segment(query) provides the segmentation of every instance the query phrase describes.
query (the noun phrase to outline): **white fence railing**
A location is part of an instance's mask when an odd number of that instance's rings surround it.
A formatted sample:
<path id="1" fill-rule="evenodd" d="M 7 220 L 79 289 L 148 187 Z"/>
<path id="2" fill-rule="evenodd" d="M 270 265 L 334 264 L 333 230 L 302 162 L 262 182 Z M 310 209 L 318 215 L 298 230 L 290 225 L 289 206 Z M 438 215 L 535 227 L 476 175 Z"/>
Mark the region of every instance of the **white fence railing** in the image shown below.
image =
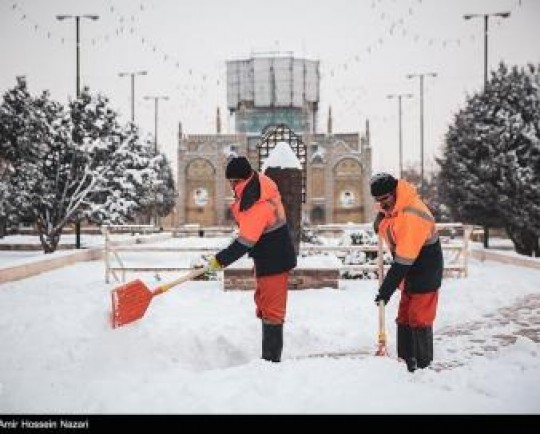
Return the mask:
<path id="1" fill-rule="evenodd" d="M 147 236 L 160 231 L 153 225 L 102 225 L 101 230 L 104 237 L 104 252 L 103 256 L 105 264 L 105 282 L 109 283 L 111 274 L 116 281 L 120 281 L 117 271 L 122 272 L 122 281 L 125 281 L 125 271 L 143 271 L 139 266 L 132 269 L 126 267 L 118 252 L 124 249 L 129 250 L 135 249 L 132 244 L 136 244 L 140 242 L 141 238 L 135 238 L 132 242 L 128 243 L 124 240 L 111 240 L 111 234 L 117 233 L 125 234 L 129 233 L 133 236 L 138 235 Z M 115 261 L 116 265 L 112 265 Z"/>
<path id="2" fill-rule="evenodd" d="M 473 227 L 459 223 L 440 223 L 436 225 L 440 235 L 444 258 L 445 262 L 444 267 L 444 272 L 447 277 L 467 277 L 468 273 L 469 242 Z M 333 253 L 344 262 L 346 257 L 356 252 L 362 252 L 367 253 L 371 258 L 367 262 L 359 264 L 344 264 L 340 269 L 341 271 L 358 272 L 372 272 L 377 274 L 379 269 L 378 256 L 378 242 L 375 244 L 368 244 L 337 246 L 324 246 L 320 245 L 308 246 L 301 246 L 300 252 L 308 254 L 329 252 Z M 338 233 L 340 228 L 353 234 L 357 230 L 365 230 L 366 225 L 324 225 L 319 227 L 316 226 L 311 228 L 314 232 L 333 233 Z M 389 267 L 390 257 L 388 252 L 386 252 L 386 260 L 384 266 L 385 272 Z M 385 245 L 383 250 L 386 251 Z"/>
<path id="3" fill-rule="evenodd" d="M 126 272 L 162 272 L 185 271 L 191 269 L 190 265 L 178 263 L 174 265 L 152 264 L 141 266 L 127 265 L 121 257 L 120 252 L 196 253 L 200 255 L 205 253 L 212 254 L 218 251 L 217 247 L 148 246 L 142 245 L 122 245 L 120 241 L 111 241 L 110 234 L 116 232 L 152 232 L 155 227 L 147 225 L 130 225 L 128 226 L 103 226 L 102 231 L 105 238 L 104 256 L 105 266 L 105 279 L 108 284 L 111 275 L 118 281 L 125 281 Z M 374 279 L 379 275 L 379 259 L 377 237 L 373 244 L 347 245 L 312 245 L 303 243 L 300 247 L 300 254 L 306 255 L 317 254 L 334 254 L 345 263 L 339 268 L 341 274 L 358 272 L 369 273 Z M 447 277 L 467 277 L 468 273 L 469 241 L 473 227 L 459 223 L 448 224 L 436 224 L 440 235 L 443 254 L 445 259 L 444 272 Z M 316 233 L 322 231 L 326 233 L 330 232 L 335 235 L 346 231 L 350 233 L 367 229 L 369 225 L 348 225 L 325 225 L 320 227 L 314 226 L 309 228 Z M 359 252 L 363 252 L 370 257 L 366 262 L 357 264 L 352 263 L 346 264 L 346 258 L 351 257 Z M 391 256 L 386 252 L 385 271 L 390 267 Z M 194 227 L 192 231 L 188 231 L 190 235 L 198 234 L 199 229 Z"/>

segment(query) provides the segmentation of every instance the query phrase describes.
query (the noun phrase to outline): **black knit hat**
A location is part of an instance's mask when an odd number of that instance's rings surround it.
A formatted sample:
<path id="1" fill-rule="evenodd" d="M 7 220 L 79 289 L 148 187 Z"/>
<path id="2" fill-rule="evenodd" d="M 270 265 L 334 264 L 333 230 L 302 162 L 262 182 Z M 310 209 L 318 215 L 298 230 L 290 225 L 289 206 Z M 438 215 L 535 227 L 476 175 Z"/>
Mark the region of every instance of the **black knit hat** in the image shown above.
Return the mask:
<path id="1" fill-rule="evenodd" d="M 398 181 L 391 175 L 387 173 L 379 173 L 372 176 L 370 183 L 371 194 L 373 197 L 377 197 L 385 195 L 392 192 L 396 189 Z"/>
<path id="2" fill-rule="evenodd" d="M 253 171 L 249 162 L 245 157 L 241 156 L 242 157 L 235 157 L 230 160 L 226 168 L 226 172 L 225 174 L 227 179 L 246 179 L 250 177 Z"/>

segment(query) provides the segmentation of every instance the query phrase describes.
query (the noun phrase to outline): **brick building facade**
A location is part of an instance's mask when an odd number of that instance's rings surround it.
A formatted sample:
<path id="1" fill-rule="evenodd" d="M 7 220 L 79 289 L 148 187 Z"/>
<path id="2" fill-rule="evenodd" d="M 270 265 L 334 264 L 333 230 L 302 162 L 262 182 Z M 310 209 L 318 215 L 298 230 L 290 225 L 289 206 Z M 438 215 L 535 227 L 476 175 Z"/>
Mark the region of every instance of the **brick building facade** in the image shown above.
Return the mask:
<path id="1" fill-rule="evenodd" d="M 235 134 L 221 134 L 221 122 L 218 108 L 215 134 L 184 134 L 179 128 L 177 177 L 179 197 L 174 215 L 173 224 L 225 225 L 230 223 L 229 205 L 233 199 L 229 185 L 225 181 L 225 168 L 229 157 L 237 155 L 246 155 L 254 168 L 260 168 L 259 149 L 263 130 L 276 124 L 285 124 L 300 138 L 305 150 L 305 200 L 302 211 L 303 219 L 313 224 L 367 222 L 373 219 L 373 202 L 369 193 L 369 181 L 372 170 L 369 123 L 362 133 L 332 133 L 331 110 L 329 114 L 327 133 L 317 133 L 317 123 L 319 99 L 319 62 L 288 56 L 266 56 L 227 62 L 227 96 L 229 113 L 235 116 Z"/>

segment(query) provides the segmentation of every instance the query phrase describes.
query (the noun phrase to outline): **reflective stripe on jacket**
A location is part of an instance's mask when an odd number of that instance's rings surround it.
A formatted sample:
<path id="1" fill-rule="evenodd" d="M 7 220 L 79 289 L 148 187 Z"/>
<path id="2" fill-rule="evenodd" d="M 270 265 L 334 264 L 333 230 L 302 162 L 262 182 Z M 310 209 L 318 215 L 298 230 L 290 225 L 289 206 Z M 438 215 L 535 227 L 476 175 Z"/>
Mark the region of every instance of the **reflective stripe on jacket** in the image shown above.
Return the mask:
<path id="1" fill-rule="evenodd" d="M 239 233 L 235 242 L 244 246 L 254 260 L 256 276 L 260 276 L 276 274 L 291 270 L 296 266 L 296 255 L 287 223 L 284 209 L 279 191 L 275 183 L 266 175 L 255 172 L 248 180 L 238 183 L 235 187 L 235 200 L 230 208 L 239 228 Z M 221 264 L 226 266 L 238 258 L 231 252 L 225 249 L 215 256 Z"/>
<path id="2" fill-rule="evenodd" d="M 434 219 L 428 208 L 418 196 L 414 187 L 405 180 L 399 179 L 396 191 L 396 203 L 391 213 L 385 215 L 378 226 L 379 234 L 383 237 L 391 252 L 395 263 L 410 267 L 405 275 L 403 288 L 412 293 L 422 293 L 436 290 L 440 287 L 442 279 L 443 262 L 442 251 Z"/>
<path id="3" fill-rule="evenodd" d="M 239 241 L 249 247 L 253 247 L 260 238 L 263 233 L 268 233 L 279 228 L 287 224 L 284 210 L 279 192 L 274 181 L 265 175 L 255 173 L 246 182 L 242 182 L 237 185 L 235 189 L 236 197 L 235 201 L 231 206 L 231 210 L 236 221 L 239 227 Z M 258 190 L 258 199 L 256 198 L 257 194 L 252 192 L 252 190 Z M 257 180 L 259 184 L 258 189 L 256 185 Z"/>

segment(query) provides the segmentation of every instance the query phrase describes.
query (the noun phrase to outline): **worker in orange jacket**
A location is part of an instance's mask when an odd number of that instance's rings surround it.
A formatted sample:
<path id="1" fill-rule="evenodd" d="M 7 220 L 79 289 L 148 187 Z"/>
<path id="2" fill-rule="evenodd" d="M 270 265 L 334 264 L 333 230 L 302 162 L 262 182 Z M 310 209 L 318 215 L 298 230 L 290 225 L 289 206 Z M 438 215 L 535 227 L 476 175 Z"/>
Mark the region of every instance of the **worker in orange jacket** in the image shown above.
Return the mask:
<path id="1" fill-rule="evenodd" d="M 371 193 L 380 208 L 375 221 L 375 231 L 381 235 L 393 255 L 393 262 L 380 287 L 375 300 L 377 304 L 382 300 L 386 305 L 396 289 L 400 287 L 401 295 L 396 322 L 397 326 L 397 345 L 398 357 L 405 361 L 410 372 L 427 367 L 433 359 L 433 323 L 435 319 L 438 299 L 438 291 L 441 285 L 443 272 L 443 255 L 434 219 L 429 209 L 423 202 L 412 185 L 403 179 L 398 180 L 388 173 L 380 173 L 373 176 L 370 182 Z"/>
<path id="2" fill-rule="evenodd" d="M 262 359 L 280 363 L 283 345 L 283 324 L 285 320 L 289 272 L 296 266 L 297 260 L 279 191 L 275 183 L 269 177 L 253 170 L 248 160 L 243 156 L 230 159 L 226 169 L 226 176 L 236 197 L 230 208 L 239 228 L 238 236 L 229 246 L 210 258 L 208 265 L 212 271 L 226 267 L 247 253 L 254 259 L 256 286 L 254 298 L 256 306 L 256 316 L 262 320 Z"/>

